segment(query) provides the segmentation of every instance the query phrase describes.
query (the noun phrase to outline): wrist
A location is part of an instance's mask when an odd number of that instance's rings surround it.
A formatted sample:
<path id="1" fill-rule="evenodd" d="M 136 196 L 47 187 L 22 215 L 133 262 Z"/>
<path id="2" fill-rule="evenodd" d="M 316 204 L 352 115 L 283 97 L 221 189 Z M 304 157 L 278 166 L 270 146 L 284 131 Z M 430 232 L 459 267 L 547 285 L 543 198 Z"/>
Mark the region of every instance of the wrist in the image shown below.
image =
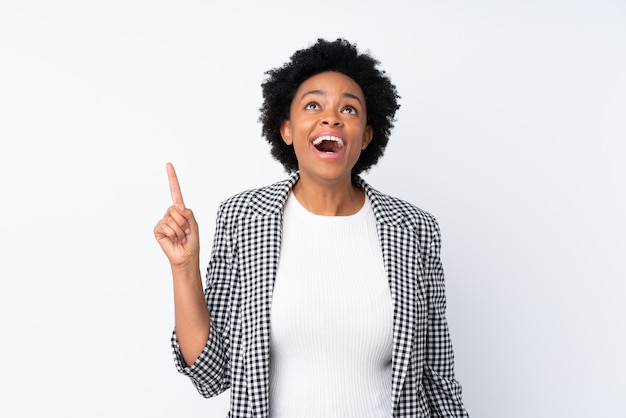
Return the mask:
<path id="1" fill-rule="evenodd" d="M 187 278 L 194 279 L 200 277 L 199 263 L 199 259 L 196 257 L 194 257 L 190 260 L 182 263 L 176 264 L 171 264 L 171 268 L 174 279 L 181 278 Z"/>

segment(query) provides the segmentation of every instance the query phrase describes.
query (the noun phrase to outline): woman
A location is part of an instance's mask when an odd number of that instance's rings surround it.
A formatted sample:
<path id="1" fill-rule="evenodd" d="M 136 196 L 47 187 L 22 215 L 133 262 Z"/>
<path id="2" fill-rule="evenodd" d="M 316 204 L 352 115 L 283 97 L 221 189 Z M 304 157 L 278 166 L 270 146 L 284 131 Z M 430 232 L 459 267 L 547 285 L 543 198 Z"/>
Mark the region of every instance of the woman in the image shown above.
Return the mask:
<path id="1" fill-rule="evenodd" d="M 376 191 L 358 175 L 373 166 L 384 152 L 398 107 L 396 88 L 371 56 L 358 52 L 355 46 L 340 38 L 333 42 L 320 40 L 313 46 L 296 52 L 284 66 L 269 71 L 263 85 L 262 125 L 272 153 L 291 175 L 280 183 L 234 195 L 220 206 L 204 293 L 199 266 L 198 226 L 191 210 L 185 207 L 173 166 L 167 166 L 173 203 L 155 229 L 155 236 L 171 263 L 175 298 L 175 329 L 172 339 L 177 369 L 191 379 L 200 393 L 208 398 L 231 388 L 230 417 L 467 417 L 461 399 L 461 388 L 454 378 L 452 349 L 445 317 L 444 277 L 440 259 L 440 233 L 434 217 L 410 204 Z"/>

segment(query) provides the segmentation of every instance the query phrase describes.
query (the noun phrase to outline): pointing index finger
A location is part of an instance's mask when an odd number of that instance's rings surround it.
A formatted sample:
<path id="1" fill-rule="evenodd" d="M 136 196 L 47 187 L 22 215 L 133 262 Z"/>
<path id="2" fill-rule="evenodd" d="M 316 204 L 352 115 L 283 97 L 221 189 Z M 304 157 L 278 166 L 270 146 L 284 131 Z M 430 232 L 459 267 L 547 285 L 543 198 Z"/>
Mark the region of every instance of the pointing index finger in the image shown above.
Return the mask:
<path id="1" fill-rule="evenodd" d="M 184 203 L 180 187 L 176 173 L 173 164 L 167 162 L 166 169 L 168 177 L 170 190 L 173 203 L 175 206 L 182 205 L 184 209 Z"/>

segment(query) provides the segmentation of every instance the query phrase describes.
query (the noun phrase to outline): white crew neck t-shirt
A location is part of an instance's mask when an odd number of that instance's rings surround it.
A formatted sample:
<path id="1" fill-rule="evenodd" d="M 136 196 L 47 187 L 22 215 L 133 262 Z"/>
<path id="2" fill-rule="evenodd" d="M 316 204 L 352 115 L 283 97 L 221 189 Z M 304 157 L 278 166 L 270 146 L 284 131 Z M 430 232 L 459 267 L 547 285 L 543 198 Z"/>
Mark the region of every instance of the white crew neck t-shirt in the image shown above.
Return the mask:
<path id="1" fill-rule="evenodd" d="M 388 417 L 392 416 L 391 385 L 391 367 L 393 332 L 393 305 L 372 209 L 367 196 L 364 205 L 356 214 L 348 216 L 320 216 L 307 211 L 291 193 L 285 205 L 280 259 L 273 294 L 271 317 L 270 398 L 270 417 L 275 418 L 334 417 L 349 418 Z"/>

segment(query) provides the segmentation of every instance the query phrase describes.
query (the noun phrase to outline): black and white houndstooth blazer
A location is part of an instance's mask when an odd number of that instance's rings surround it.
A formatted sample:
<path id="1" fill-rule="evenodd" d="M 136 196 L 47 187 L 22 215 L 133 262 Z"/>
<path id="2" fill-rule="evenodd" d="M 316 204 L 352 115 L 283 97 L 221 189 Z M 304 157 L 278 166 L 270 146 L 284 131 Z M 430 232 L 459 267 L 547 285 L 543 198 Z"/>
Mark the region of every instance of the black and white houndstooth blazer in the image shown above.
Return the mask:
<path id="1" fill-rule="evenodd" d="M 285 180 L 267 187 L 247 191 L 234 196 L 222 203 L 219 209 L 213 247 L 207 273 L 205 296 L 210 311 L 211 327 L 209 339 L 205 348 L 193 365 L 187 366 L 182 358 L 174 331 L 172 341 L 177 370 L 189 377 L 203 397 L 211 397 L 231 388 L 229 418 L 269 417 L 270 314 L 273 286 L 279 258 L 283 207 L 292 187 L 299 178 L 296 172 Z M 358 177 L 355 184 L 366 192 L 372 205 L 394 305 L 392 361 L 392 384 L 393 417 L 467 417 L 461 398 L 461 387 L 455 379 L 453 352 L 445 316 L 446 305 L 443 270 L 440 258 L 440 231 L 435 219 L 429 214 L 404 201 L 382 194 Z"/>

